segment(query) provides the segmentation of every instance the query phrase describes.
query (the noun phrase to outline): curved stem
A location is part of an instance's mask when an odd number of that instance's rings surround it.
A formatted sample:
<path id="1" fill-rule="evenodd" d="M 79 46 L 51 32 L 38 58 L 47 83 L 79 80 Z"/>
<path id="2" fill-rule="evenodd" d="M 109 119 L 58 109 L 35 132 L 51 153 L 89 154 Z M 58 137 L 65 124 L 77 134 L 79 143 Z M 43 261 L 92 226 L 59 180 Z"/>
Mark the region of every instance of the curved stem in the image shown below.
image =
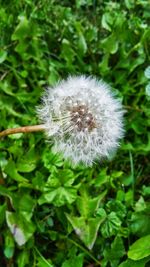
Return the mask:
<path id="1" fill-rule="evenodd" d="M 40 131 L 44 131 L 45 129 L 45 125 L 43 124 L 40 125 L 26 126 L 15 128 L 7 129 L 1 132 L 0 133 L 0 137 L 2 137 L 12 134 L 22 133 L 26 133 Z"/>
<path id="2" fill-rule="evenodd" d="M 81 245 L 72 239 L 65 235 L 61 234 L 59 235 L 65 239 L 79 248 L 83 251 L 86 253 L 84 254 L 86 254 L 93 260 L 95 260 L 93 261 L 97 264 L 95 265 L 101 266 L 101 262 L 95 258 L 89 250 L 85 248 Z"/>

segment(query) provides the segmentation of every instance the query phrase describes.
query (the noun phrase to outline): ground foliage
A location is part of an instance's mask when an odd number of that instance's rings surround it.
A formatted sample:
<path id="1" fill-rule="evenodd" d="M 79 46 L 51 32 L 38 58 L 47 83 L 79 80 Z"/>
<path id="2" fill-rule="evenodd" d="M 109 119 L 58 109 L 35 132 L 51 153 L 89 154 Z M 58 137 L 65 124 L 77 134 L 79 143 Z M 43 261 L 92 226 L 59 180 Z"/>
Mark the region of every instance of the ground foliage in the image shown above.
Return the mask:
<path id="1" fill-rule="evenodd" d="M 54 84 L 59 79 L 65 78 L 70 74 L 81 74 L 94 75 L 107 81 L 122 101 L 126 109 L 125 120 L 126 135 L 117 154 L 112 160 L 95 165 L 91 168 L 85 168 L 81 166 L 74 168 L 64 161 L 60 155 L 54 155 L 51 151 L 51 145 L 45 142 L 43 133 L 18 134 L 2 138 L 0 144 L 0 241 L 0 266 L 17 267 L 31 266 L 44 267 L 92 267 L 96 266 L 109 267 L 150 267 L 150 187 L 149 183 L 150 163 L 148 156 L 150 149 L 150 111 L 149 107 L 150 93 L 150 52 L 149 48 L 150 38 L 150 29 L 148 25 L 150 21 L 150 6 L 149 1 L 143 0 L 108 1 L 94 0 L 61 1 L 51 0 L 4 0 L 0 0 L 0 42 L 1 46 L 0 57 L 0 128 L 2 129 L 38 123 L 34 107 L 40 103 L 40 97 L 45 86 Z"/>

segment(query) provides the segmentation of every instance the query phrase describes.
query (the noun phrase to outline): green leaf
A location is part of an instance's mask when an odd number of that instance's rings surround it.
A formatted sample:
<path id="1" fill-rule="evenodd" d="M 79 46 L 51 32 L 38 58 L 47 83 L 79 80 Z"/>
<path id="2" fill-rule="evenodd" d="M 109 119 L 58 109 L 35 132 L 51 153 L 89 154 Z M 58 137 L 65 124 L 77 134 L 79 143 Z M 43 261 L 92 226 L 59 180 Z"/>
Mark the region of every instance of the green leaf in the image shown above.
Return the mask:
<path id="1" fill-rule="evenodd" d="M 109 174 L 108 176 L 107 173 L 107 169 L 102 169 L 101 171 L 100 169 L 100 173 L 95 177 L 96 178 L 92 180 L 91 183 L 92 185 L 93 183 L 95 187 L 99 187 L 103 185 L 104 184 L 108 183 L 110 178 Z"/>
<path id="2" fill-rule="evenodd" d="M 139 236 L 140 237 L 144 235 L 150 234 L 149 219 L 149 211 L 145 212 L 132 213 L 130 226 L 131 232 L 135 235 Z"/>
<path id="3" fill-rule="evenodd" d="M 143 185 L 142 190 L 143 195 L 146 196 L 150 196 L 150 186 L 147 186 Z"/>
<path id="4" fill-rule="evenodd" d="M 119 230 L 121 225 L 121 221 L 118 216 L 117 216 L 115 212 L 110 212 L 112 213 L 108 214 L 106 218 L 104 223 L 103 224 L 101 228 L 101 232 L 104 237 L 106 238 L 110 237 L 114 235 L 116 235 L 116 234 Z"/>
<path id="5" fill-rule="evenodd" d="M 64 58 L 67 63 L 67 64 L 71 66 L 73 62 L 75 55 L 75 53 L 71 46 L 71 45 L 70 41 L 64 38 L 62 41 L 61 56 L 61 58 Z"/>
<path id="6" fill-rule="evenodd" d="M 70 254 L 70 259 L 64 261 L 62 265 L 60 266 L 63 267 L 73 267 L 77 266 L 79 267 L 83 267 L 83 264 L 84 254 L 82 253 L 78 255 L 74 255 L 73 253 L 71 254 L 70 252 L 71 256 Z"/>
<path id="7" fill-rule="evenodd" d="M 38 264 L 37 262 L 37 267 L 53 267 L 53 265 L 47 261 L 44 257 L 39 257 L 37 258 Z"/>
<path id="8" fill-rule="evenodd" d="M 19 255 L 17 259 L 18 267 L 23 267 L 27 266 L 28 263 L 29 265 L 29 251 L 27 250 L 23 250 Z"/>
<path id="9" fill-rule="evenodd" d="M 112 267 L 116 266 L 117 267 L 120 260 L 120 258 L 121 258 L 125 255 L 125 251 L 122 238 L 118 236 L 116 236 L 112 244 L 111 243 L 111 248 L 107 249 L 107 247 L 104 251 L 104 257 L 106 261 L 107 259 L 107 262 L 110 262 Z"/>
<path id="10" fill-rule="evenodd" d="M 49 191 L 49 192 L 44 193 L 39 199 L 38 202 L 40 205 L 46 203 L 52 203 L 56 206 L 59 207 L 65 204 L 70 204 L 75 201 L 75 200 L 77 196 L 77 189 L 75 188 L 68 188 L 60 187 L 56 189 L 55 188 L 51 188 Z"/>
<path id="11" fill-rule="evenodd" d="M 100 201 L 105 197 L 106 193 L 106 191 L 105 191 L 98 195 L 100 196 L 93 198 L 89 198 L 91 197 L 87 194 L 86 189 L 85 191 L 83 188 L 82 193 L 80 189 L 81 194 L 82 195 L 78 197 L 76 203 L 78 210 L 81 216 L 85 217 L 86 218 L 92 217 L 97 211 L 99 207 Z"/>
<path id="12" fill-rule="evenodd" d="M 49 148 L 45 148 L 44 152 L 42 156 L 42 160 L 44 164 L 44 165 L 48 170 L 52 171 L 53 169 L 55 170 L 54 166 L 59 167 L 61 167 L 63 165 L 63 161 L 62 157 L 58 154 L 52 152 Z"/>
<path id="13" fill-rule="evenodd" d="M 102 16 L 102 18 L 101 23 L 103 28 L 109 31 L 111 31 L 111 27 L 110 26 L 112 23 L 112 17 L 110 13 L 104 13 Z"/>
<path id="14" fill-rule="evenodd" d="M 106 205 L 107 209 L 109 212 L 114 211 L 121 220 L 125 217 L 126 213 L 126 209 L 125 205 L 123 205 L 120 201 L 116 200 L 110 200 L 112 201 L 108 201 L 108 203 Z"/>
<path id="15" fill-rule="evenodd" d="M 87 46 L 86 41 L 83 34 L 81 32 L 79 35 L 78 43 L 78 47 L 81 54 L 82 55 L 84 55 L 85 54 L 87 50 Z"/>
<path id="16" fill-rule="evenodd" d="M 17 170 L 20 172 L 32 172 L 36 167 L 36 158 L 34 149 L 30 149 L 26 154 L 27 155 L 20 157 L 22 158 L 19 158 L 17 163 L 16 166 Z"/>
<path id="17" fill-rule="evenodd" d="M 46 186 L 48 187 L 52 187 L 56 185 L 56 184 L 62 186 L 66 187 L 70 187 L 74 182 L 76 177 L 70 169 L 62 169 L 64 170 L 59 170 L 52 172 L 53 173 L 49 176 Z"/>
<path id="18" fill-rule="evenodd" d="M 145 88 L 145 92 L 148 97 L 150 96 L 150 83 L 148 83 Z"/>
<path id="19" fill-rule="evenodd" d="M 10 198 L 11 202 L 12 200 L 13 195 L 12 191 L 11 193 L 9 189 L 4 186 L 0 185 L 0 195 L 5 196 L 9 198 Z"/>
<path id="20" fill-rule="evenodd" d="M 53 172 L 48 179 L 47 183 L 45 185 L 44 192 L 39 199 L 38 202 L 40 205 L 44 203 L 52 203 L 56 206 L 58 206 L 58 207 L 68 203 L 69 204 L 73 203 L 77 197 L 77 190 L 80 185 L 81 184 L 75 185 L 73 186 L 72 184 L 74 183 L 76 176 L 73 176 L 73 172 L 72 171 L 68 169 L 64 169 L 64 170 L 53 171 Z"/>
<path id="21" fill-rule="evenodd" d="M 125 4 L 128 9 L 130 9 L 134 7 L 134 1 L 132 0 L 125 0 Z"/>
<path id="22" fill-rule="evenodd" d="M 30 30 L 30 27 L 28 19 L 23 15 L 20 15 L 18 18 L 20 22 L 19 23 L 16 28 L 15 31 L 12 36 L 12 40 L 22 40 L 23 37 L 23 39 L 29 34 Z"/>
<path id="23" fill-rule="evenodd" d="M 104 219 L 102 217 L 102 219 L 98 217 L 96 218 L 92 218 L 86 219 L 83 217 L 77 217 L 67 214 L 66 213 L 67 218 L 71 224 L 76 233 L 86 246 L 90 249 L 93 247 L 96 240 L 98 230 L 100 226 Z"/>
<path id="24" fill-rule="evenodd" d="M 114 54 L 117 52 L 118 48 L 118 41 L 114 33 L 113 33 L 106 38 L 101 41 L 101 47 L 104 49 L 105 53 L 109 53 Z"/>
<path id="25" fill-rule="evenodd" d="M 9 259 L 13 257 L 15 249 L 15 246 L 13 238 L 11 234 L 9 234 L 11 233 L 7 231 L 6 233 L 5 231 L 5 238 L 4 253 L 5 257 Z"/>
<path id="26" fill-rule="evenodd" d="M 18 182 L 20 182 L 24 183 L 28 182 L 28 180 L 24 178 L 24 177 L 19 174 L 16 168 L 14 161 L 10 160 L 6 166 L 5 169 L 5 173 L 8 175 L 14 180 Z"/>
<path id="27" fill-rule="evenodd" d="M 12 212 L 6 211 L 6 221 L 9 228 L 17 244 L 20 246 L 24 245 L 33 234 L 35 228 L 32 222 L 30 221 L 25 217 L 21 216 L 18 214 L 14 212 Z"/>
<path id="28" fill-rule="evenodd" d="M 26 217 L 26 219 L 30 220 L 33 213 L 34 208 L 35 204 L 35 202 L 33 198 L 33 197 L 30 196 L 28 192 L 24 192 L 24 190 L 21 190 L 21 192 L 18 192 L 17 196 L 16 194 L 13 195 L 12 200 L 13 206 L 15 210 L 21 214 Z M 19 202 L 19 206 L 18 204 Z"/>
<path id="29" fill-rule="evenodd" d="M 53 267 L 53 265 L 46 259 L 45 258 L 35 246 L 35 250 L 38 256 L 37 259 L 38 263 L 37 261 L 37 267 Z"/>
<path id="30" fill-rule="evenodd" d="M 134 243 L 130 246 L 128 253 L 128 257 L 133 260 L 139 260 L 150 255 L 150 235 L 146 235 L 148 236 L 145 236 L 139 239 Z"/>
<path id="31" fill-rule="evenodd" d="M 136 261 L 129 259 L 128 259 L 124 262 L 123 262 L 117 267 L 146 267 L 146 265 L 144 265 L 150 261 L 150 257 L 147 257 L 141 260 Z"/>
<path id="32" fill-rule="evenodd" d="M 6 60 L 7 56 L 7 52 L 5 51 L 0 51 L 0 64 L 4 62 Z"/>
<path id="33" fill-rule="evenodd" d="M 146 204 L 143 197 L 141 196 L 137 202 L 136 201 L 135 207 L 135 211 L 138 212 L 144 211 L 146 208 Z"/>
<path id="34" fill-rule="evenodd" d="M 42 172 L 36 171 L 35 175 L 33 176 L 35 176 L 32 180 L 32 182 L 34 189 L 38 190 L 43 191 L 45 187 L 45 183 L 44 178 Z"/>

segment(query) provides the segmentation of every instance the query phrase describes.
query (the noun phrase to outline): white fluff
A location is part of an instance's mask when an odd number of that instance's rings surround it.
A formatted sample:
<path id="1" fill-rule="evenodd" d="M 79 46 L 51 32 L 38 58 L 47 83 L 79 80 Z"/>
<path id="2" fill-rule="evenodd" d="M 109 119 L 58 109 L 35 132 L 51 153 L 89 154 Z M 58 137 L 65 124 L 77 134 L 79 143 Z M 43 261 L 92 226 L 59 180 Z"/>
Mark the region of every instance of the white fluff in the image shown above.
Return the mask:
<path id="1" fill-rule="evenodd" d="M 109 86 L 101 80 L 99 81 L 94 78 L 82 76 L 71 76 L 66 81 L 62 81 L 52 88 L 48 88 L 42 99 L 42 105 L 37 110 L 39 118 L 45 125 L 47 136 L 54 140 L 54 152 L 60 152 L 75 165 L 82 163 L 88 166 L 92 165 L 94 161 L 107 157 L 118 147 L 119 141 L 123 135 L 123 125 L 122 120 L 124 112 L 121 103 L 114 96 Z"/>

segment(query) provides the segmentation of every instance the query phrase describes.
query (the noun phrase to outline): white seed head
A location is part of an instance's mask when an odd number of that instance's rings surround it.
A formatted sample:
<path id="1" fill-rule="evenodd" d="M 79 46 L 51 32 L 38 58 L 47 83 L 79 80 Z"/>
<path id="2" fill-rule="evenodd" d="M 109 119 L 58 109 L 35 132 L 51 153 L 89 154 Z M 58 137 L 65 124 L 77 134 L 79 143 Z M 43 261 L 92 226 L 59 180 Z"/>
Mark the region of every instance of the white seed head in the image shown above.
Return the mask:
<path id="1" fill-rule="evenodd" d="M 69 77 L 66 81 L 62 81 L 52 88 L 48 88 L 42 99 L 42 105 L 37 110 L 40 119 L 45 125 L 47 136 L 52 138 L 54 142 L 54 151 L 63 153 L 64 158 L 70 159 L 73 164 L 76 165 L 81 162 L 88 166 L 92 165 L 94 161 L 108 156 L 119 146 L 119 141 L 123 136 L 124 131 L 123 128 L 123 112 L 121 102 L 115 98 L 109 86 L 105 83 L 94 78 L 82 76 L 77 76 L 75 77 Z"/>

